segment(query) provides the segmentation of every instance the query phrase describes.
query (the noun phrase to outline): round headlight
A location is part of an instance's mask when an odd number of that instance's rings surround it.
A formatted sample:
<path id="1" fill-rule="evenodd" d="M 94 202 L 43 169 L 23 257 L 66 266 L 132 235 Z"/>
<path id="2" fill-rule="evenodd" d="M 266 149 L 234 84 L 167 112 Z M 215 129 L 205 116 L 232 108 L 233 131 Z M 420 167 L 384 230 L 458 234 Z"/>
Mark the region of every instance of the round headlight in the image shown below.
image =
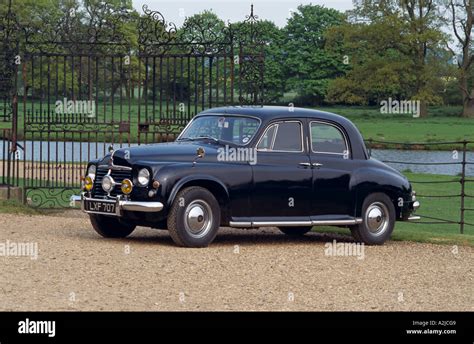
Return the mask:
<path id="1" fill-rule="evenodd" d="M 102 187 L 104 191 L 108 193 L 112 190 L 115 185 L 115 183 L 112 177 L 108 175 L 107 175 L 103 177 L 102 182 Z"/>
<path id="2" fill-rule="evenodd" d="M 91 176 L 94 180 L 95 179 L 96 173 L 96 165 L 90 165 L 87 170 L 87 175 Z"/>
<path id="3" fill-rule="evenodd" d="M 93 187 L 93 178 L 89 175 L 88 175 L 84 178 L 83 183 L 83 189 L 87 191 L 91 191 Z"/>
<path id="4" fill-rule="evenodd" d="M 133 186 L 132 182 L 128 179 L 124 179 L 121 184 L 121 189 L 123 193 L 127 195 L 131 193 L 133 188 Z"/>
<path id="5" fill-rule="evenodd" d="M 145 186 L 149 184 L 150 180 L 150 174 L 148 170 L 149 169 L 144 168 L 140 170 L 138 174 L 138 181 L 140 185 Z"/>

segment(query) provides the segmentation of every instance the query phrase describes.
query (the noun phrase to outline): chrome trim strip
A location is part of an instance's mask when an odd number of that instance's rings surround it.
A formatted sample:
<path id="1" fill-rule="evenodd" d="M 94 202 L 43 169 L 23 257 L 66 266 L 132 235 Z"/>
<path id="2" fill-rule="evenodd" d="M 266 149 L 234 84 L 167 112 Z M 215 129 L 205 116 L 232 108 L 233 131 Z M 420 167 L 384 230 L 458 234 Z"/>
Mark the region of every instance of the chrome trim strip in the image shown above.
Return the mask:
<path id="1" fill-rule="evenodd" d="M 113 163 L 110 165 L 98 165 L 98 168 L 105 169 L 119 170 L 126 171 L 131 171 L 132 169 L 131 167 L 116 165 L 113 164 Z"/>
<path id="2" fill-rule="evenodd" d="M 279 222 L 273 221 L 239 222 L 235 222 L 231 221 L 229 224 L 230 227 L 246 227 L 244 228 L 253 227 L 271 227 L 286 226 L 290 227 L 305 226 L 320 226 L 325 225 L 329 226 L 334 225 L 352 225 L 359 224 L 363 222 L 362 218 L 354 218 L 356 219 L 344 220 L 324 220 L 302 221 L 283 221 Z"/>
<path id="3" fill-rule="evenodd" d="M 312 223 L 314 226 L 318 226 L 329 225 L 327 226 L 336 225 L 352 225 L 359 224 L 363 222 L 363 219 L 361 218 L 354 218 L 356 219 L 344 220 L 324 220 L 312 221 Z"/>
<path id="4" fill-rule="evenodd" d="M 268 221 L 265 221 L 261 222 L 252 222 L 252 225 L 256 227 L 268 227 L 287 226 L 308 226 L 312 225 L 312 221 L 299 221 L 279 222 Z"/>
<path id="5" fill-rule="evenodd" d="M 250 222 L 236 222 L 230 221 L 229 224 L 230 227 L 242 227 L 246 228 L 248 227 L 252 227 L 252 223 Z"/>

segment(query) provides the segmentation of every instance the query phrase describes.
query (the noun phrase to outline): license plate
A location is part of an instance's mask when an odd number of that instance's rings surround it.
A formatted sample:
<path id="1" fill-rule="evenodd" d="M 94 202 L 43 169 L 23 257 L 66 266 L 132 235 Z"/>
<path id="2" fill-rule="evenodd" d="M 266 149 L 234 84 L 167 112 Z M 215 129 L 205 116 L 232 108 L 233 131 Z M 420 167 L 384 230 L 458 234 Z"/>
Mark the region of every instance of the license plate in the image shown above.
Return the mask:
<path id="1" fill-rule="evenodd" d="M 85 200 L 84 206 L 86 211 L 97 213 L 110 214 L 115 215 L 116 207 L 116 203 L 114 202 L 109 201 L 89 200 Z"/>

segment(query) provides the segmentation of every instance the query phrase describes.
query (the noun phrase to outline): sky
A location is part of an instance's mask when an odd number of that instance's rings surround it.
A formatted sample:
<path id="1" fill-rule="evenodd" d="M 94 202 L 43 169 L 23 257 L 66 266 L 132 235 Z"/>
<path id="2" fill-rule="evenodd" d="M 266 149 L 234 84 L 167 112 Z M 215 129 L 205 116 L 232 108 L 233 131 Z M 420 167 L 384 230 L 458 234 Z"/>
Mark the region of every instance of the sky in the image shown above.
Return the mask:
<path id="1" fill-rule="evenodd" d="M 160 11 L 168 22 L 172 22 L 178 26 L 181 26 L 185 18 L 201 12 L 206 9 L 212 9 L 218 16 L 226 21 L 235 22 L 243 20 L 250 12 L 251 4 L 254 4 L 254 13 L 260 19 L 273 21 L 277 26 L 282 27 L 286 25 L 286 19 L 290 17 L 292 11 L 295 11 L 300 4 L 307 4 L 322 5 L 342 11 L 344 11 L 352 8 L 352 0 L 314 0 L 310 1 L 302 0 L 172 0 L 133 0 L 134 7 L 141 12 L 142 7 L 145 3 L 149 9 Z"/>

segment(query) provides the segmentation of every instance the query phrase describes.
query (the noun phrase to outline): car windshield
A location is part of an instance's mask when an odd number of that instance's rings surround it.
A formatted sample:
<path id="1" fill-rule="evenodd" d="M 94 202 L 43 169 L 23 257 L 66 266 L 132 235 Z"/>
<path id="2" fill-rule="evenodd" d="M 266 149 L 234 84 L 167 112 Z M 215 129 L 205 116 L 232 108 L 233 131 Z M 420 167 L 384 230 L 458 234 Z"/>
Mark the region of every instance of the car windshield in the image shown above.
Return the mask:
<path id="1" fill-rule="evenodd" d="M 202 140 L 207 139 L 218 142 L 221 141 L 230 142 L 239 145 L 245 145 L 253 138 L 260 124 L 258 119 L 249 117 L 233 116 L 217 116 L 214 115 L 210 116 L 197 116 L 179 137 L 178 141 Z"/>

